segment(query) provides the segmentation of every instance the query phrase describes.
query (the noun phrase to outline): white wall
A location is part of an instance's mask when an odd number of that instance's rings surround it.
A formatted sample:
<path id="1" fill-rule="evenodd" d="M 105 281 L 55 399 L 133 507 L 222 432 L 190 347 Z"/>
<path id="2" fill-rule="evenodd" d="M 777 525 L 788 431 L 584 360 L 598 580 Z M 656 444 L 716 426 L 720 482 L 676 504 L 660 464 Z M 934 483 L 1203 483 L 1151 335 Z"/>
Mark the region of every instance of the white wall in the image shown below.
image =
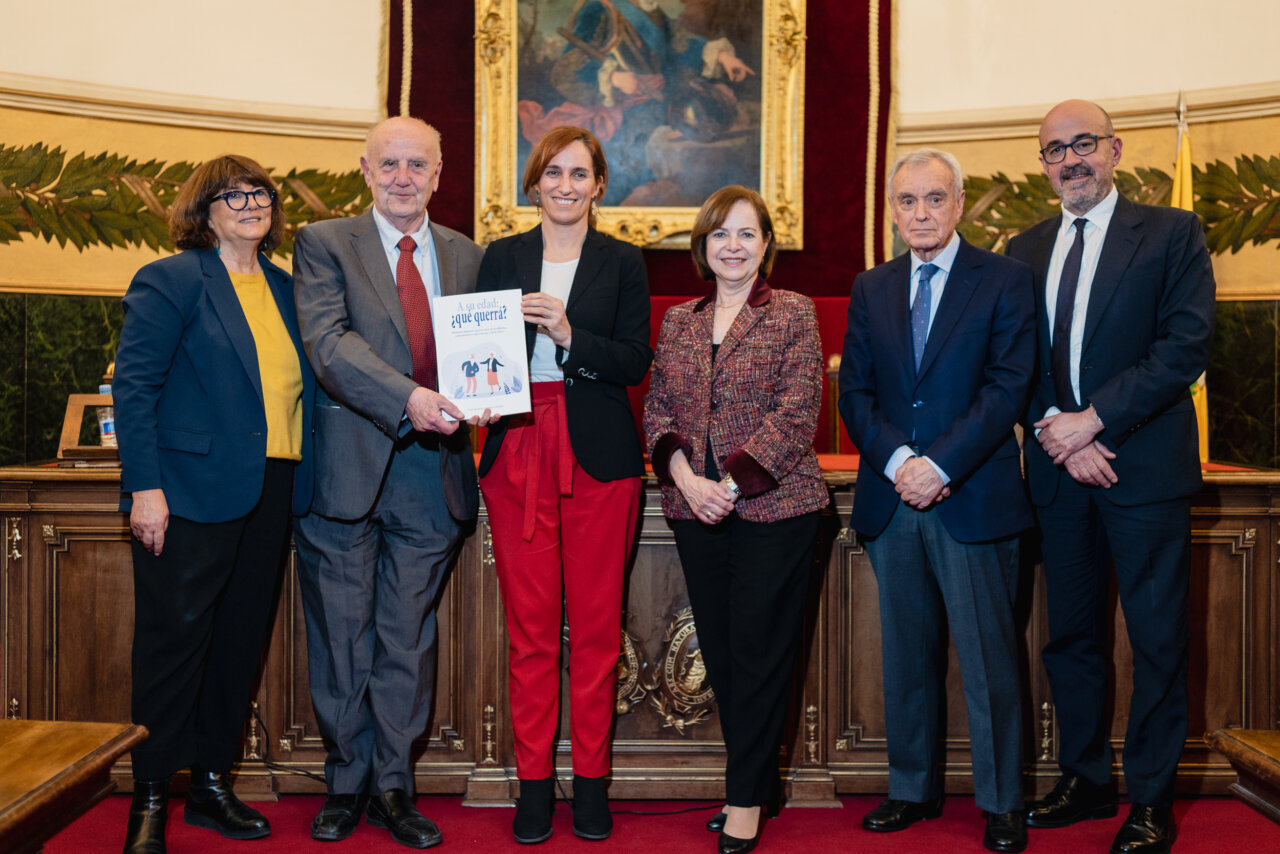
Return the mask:
<path id="1" fill-rule="evenodd" d="M 899 116 L 908 125 L 916 114 L 1040 105 L 1075 96 L 1104 100 L 1280 80 L 1275 40 L 1280 28 L 1280 2 L 1262 0 L 897 0 L 898 44 L 897 84 Z M 375 111 L 379 108 L 378 67 L 382 0 L 0 0 L 4 34 L 0 72 L 180 95 L 341 110 Z M 255 60 L 244 46 L 247 41 L 262 42 L 270 58 Z M 465 0 L 419 0 L 419 14 L 429 14 L 431 3 Z"/>
<path id="2" fill-rule="evenodd" d="M 380 105 L 378 74 L 382 0 L 27 0 L 0 0 L 4 45 L 0 52 L 0 72 L 178 95 L 376 113 Z"/>
<path id="3" fill-rule="evenodd" d="M 1270 0 L 897 0 L 898 44 L 897 83 L 899 117 L 908 124 L 913 114 L 1051 104 L 1070 97 L 1105 100 L 1280 80 L 1276 41 L 1280 28 L 1280 3 Z"/>

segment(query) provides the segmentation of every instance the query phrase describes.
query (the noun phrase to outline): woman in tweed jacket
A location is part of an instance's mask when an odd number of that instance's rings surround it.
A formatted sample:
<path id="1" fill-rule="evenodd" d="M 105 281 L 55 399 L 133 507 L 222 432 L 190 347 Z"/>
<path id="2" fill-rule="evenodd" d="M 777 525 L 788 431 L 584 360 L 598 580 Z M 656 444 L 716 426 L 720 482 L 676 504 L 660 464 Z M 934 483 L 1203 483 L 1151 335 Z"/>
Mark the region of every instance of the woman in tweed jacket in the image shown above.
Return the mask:
<path id="1" fill-rule="evenodd" d="M 691 236 L 694 264 L 703 278 L 716 282 L 712 295 L 670 308 L 662 325 L 644 417 L 646 440 L 655 473 L 663 485 L 663 514 L 671 521 L 697 626 L 700 649 L 717 701 L 727 754 L 725 810 L 707 823 L 708 830 L 719 831 L 719 852 L 746 852 L 757 845 L 761 806 L 775 807 L 779 797 L 777 752 L 800 631 L 821 508 L 829 502 L 813 447 L 822 390 L 821 358 L 815 310 L 809 297 L 770 287 L 766 281 L 775 254 L 770 216 L 761 196 L 746 187 L 730 186 L 713 193 L 699 212 Z"/>

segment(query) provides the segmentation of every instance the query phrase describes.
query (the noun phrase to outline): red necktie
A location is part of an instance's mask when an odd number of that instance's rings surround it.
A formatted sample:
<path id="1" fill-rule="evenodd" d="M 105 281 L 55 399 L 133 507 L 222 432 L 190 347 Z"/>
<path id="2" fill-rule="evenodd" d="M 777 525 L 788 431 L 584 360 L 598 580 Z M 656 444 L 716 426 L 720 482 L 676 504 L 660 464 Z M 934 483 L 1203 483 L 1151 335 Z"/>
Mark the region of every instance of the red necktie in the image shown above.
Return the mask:
<path id="1" fill-rule="evenodd" d="M 421 386 L 435 390 L 437 377 L 435 344 L 429 299 L 421 276 L 413 260 L 416 244 L 413 238 L 406 235 L 397 243 L 400 253 L 396 271 L 396 286 L 403 308 L 410 345 L 413 365 L 413 379 Z"/>

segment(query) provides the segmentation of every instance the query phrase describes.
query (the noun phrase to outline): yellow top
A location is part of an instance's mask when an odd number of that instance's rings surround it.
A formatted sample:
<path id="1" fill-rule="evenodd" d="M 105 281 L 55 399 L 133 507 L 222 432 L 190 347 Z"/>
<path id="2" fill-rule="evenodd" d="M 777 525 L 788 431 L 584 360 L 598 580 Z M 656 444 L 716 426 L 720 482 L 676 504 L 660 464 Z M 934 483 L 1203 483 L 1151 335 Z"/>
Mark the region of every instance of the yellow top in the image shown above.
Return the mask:
<path id="1" fill-rule="evenodd" d="M 264 273 L 244 274 L 228 272 L 253 337 L 257 353 L 268 433 L 266 451 L 268 457 L 295 460 L 301 460 L 302 428 L 301 398 L 303 385 L 298 355 L 268 284 Z"/>

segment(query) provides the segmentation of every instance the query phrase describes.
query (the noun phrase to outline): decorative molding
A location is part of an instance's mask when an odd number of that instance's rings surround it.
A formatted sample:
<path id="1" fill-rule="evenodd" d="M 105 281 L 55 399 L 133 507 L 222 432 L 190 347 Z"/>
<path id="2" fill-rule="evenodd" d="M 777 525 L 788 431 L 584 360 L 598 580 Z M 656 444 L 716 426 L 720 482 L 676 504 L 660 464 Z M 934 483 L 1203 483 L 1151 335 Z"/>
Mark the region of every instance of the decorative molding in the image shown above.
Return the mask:
<path id="1" fill-rule="evenodd" d="M 243 757 L 244 760 L 262 760 L 262 753 L 263 740 L 259 733 L 259 724 L 260 718 L 259 705 L 255 699 L 249 703 L 249 714 L 247 722 L 247 735 Z"/>
<path id="2" fill-rule="evenodd" d="M 1123 130 L 1159 127 L 1177 127 L 1179 93 L 1185 98 L 1187 123 L 1198 124 L 1280 116 L 1280 81 L 1239 86 L 1154 94 L 1120 99 L 1105 99 L 1099 102 L 1110 113 L 1117 128 Z M 1043 116 L 1053 104 L 1039 104 L 990 109 L 900 114 L 896 130 L 896 145 L 911 146 L 940 143 L 1036 137 Z"/>
<path id="3" fill-rule="evenodd" d="M 868 3 L 868 39 L 867 62 L 869 95 L 868 100 L 867 142 L 865 155 L 863 239 L 864 253 L 863 268 L 869 270 L 877 265 L 875 238 L 875 225 L 882 209 L 882 203 L 876 190 L 878 181 L 878 137 L 880 125 L 878 119 L 881 85 L 879 70 L 880 66 L 879 35 L 879 3 L 874 0 Z M 891 113 L 886 143 L 886 147 L 892 150 L 893 142 L 892 131 L 894 124 L 892 120 L 893 101 L 897 98 L 895 94 L 891 94 Z M 897 3 L 891 5 L 891 33 L 897 34 Z"/>
<path id="4" fill-rule="evenodd" d="M 528 230 L 540 222 L 539 209 L 519 202 L 516 156 L 517 146 L 517 0 L 482 0 L 476 4 L 476 114 L 486 119 L 477 123 L 475 170 L 475 240 L 482 245 L 507 235 Z M 804 0 L 762 0 L 762 61 L 759 75 L 762 82 L 760 131 L 762 148 L 760 189 L 773 217 L 775 241 L 780 249 L 803 249 L 803 166 L 805 42 L 806 12 Z M 601 231 L 636 245 L 665 248 L 687 248 L 696 207 L 662 206 L 602 206 L 598 226 Z"/>
<path id="5" fill-rule="evenodd" d="M 413 20 L 414 16 L 412 0 L 402 0 L 402 50 L 399 99 L 398 103 L 400 116 L 410 116 L 410 94 L 412 77 L 413 37 Z"/>
<path id="6" fill-rule="evenodd" d="M 9 559 L 14 561 L 21 560 L 23 556 L 18 544 L 22 541 L 21 526 L 22 517 L 9 517 L 6 533 L 6 554 Z"/>
<path id="7" fill-rule="evenodd" d="M 621 715 L 629 713 L 636 704 L 643 700 L 648 691 L 641 681 L 641 675 L 648 667 L 648 662 L 642 659 L 636 639 L 629 634 L 624 627 L 621 631 L 621 649 L 617 667 L 618 675 L 615 696 L 615 713 Z"/>
<path id="8" fill-rule="evenodd" d="M 806 746 L 806 762 L 811 765 L 818 764 L 817 750 L 819 745 L 818 736 L 819 721 L 818 710 L 815 705 L 811 704 L 806 707 L 805 714 Z"/>
<path id="9" fill-rule="evenodd" d="M 496 563 L 494 555 L 493 542 L 490 524 L 487 519 L 480 521 L 481 565 L 483 569 L 493 569 Z"/>
<path id="10" fill-rule="evenodd" d="M 1040 753 L 1037 761 L 1051 761 L 1054 757 L 1054 747 L 1053 728 L 1054 714 L 1053 705 L 1046 701 L 1041 704 L 1040 710 L 1041 714 L 1039 722 L 1041 731 L 1040 740 Z"/>
<path id="11" fill-rule="evenodd" d="M 1191 538 L 1193 545 L 1214 546 L 1226 546 L 1229 557 L 1237 559 L 1227 565 L 1239 568 L 1235 596 L 1241 621 L 1237 638 L 1240 668 L 1236 678 L 1239 685 L 1239 694 L 1234 699 L 1239 705 L 1240 723 L 1246 728 L 1264 725 L 1250 719 L 1252 695 L 1252 683 L 1249 677 L 1252 667 L 1251 655 L 1253 635 L 1261 618 L 1253 595 L 1254 581 L 1255 547 L 1257 543 L 1257 529 L 1253 527 L 1232 529 L 1192 529 Z M 1203 744 L 1203 738 L 1194 735 L 1191 740 Z"/>
<path id="12" fill-rule="evenodd" d="M 662 728 L 671 728 L 683 736 L 689 728 L 707 722 L 714 704 L 714 694 L 705 670 L 691 608 L 684 608 L 677 612 L 668 627 L 663 641 L 662 662 L 655 670 L 653 678 L 643 686 L 649 697 L 650 704 L 662 719 Z"/>
<path id="13" fill-rule="evenodd" d="M 483 707 L 483 739 L 482 743 L 483 755 L 480 764 L 486 766 L 497 766 L 496 751 L 496 711 L 494 705 L 490 703 Z"/>
<path id="14" fill-rule="evenodd" d="M 382 118 L 381 109 L 356 110 L 191 96 L 4 72 L 0 72 L 0 107 L 101 119 L 215 130 L 317 138 L 362 140 L 370 125 Z"/>

